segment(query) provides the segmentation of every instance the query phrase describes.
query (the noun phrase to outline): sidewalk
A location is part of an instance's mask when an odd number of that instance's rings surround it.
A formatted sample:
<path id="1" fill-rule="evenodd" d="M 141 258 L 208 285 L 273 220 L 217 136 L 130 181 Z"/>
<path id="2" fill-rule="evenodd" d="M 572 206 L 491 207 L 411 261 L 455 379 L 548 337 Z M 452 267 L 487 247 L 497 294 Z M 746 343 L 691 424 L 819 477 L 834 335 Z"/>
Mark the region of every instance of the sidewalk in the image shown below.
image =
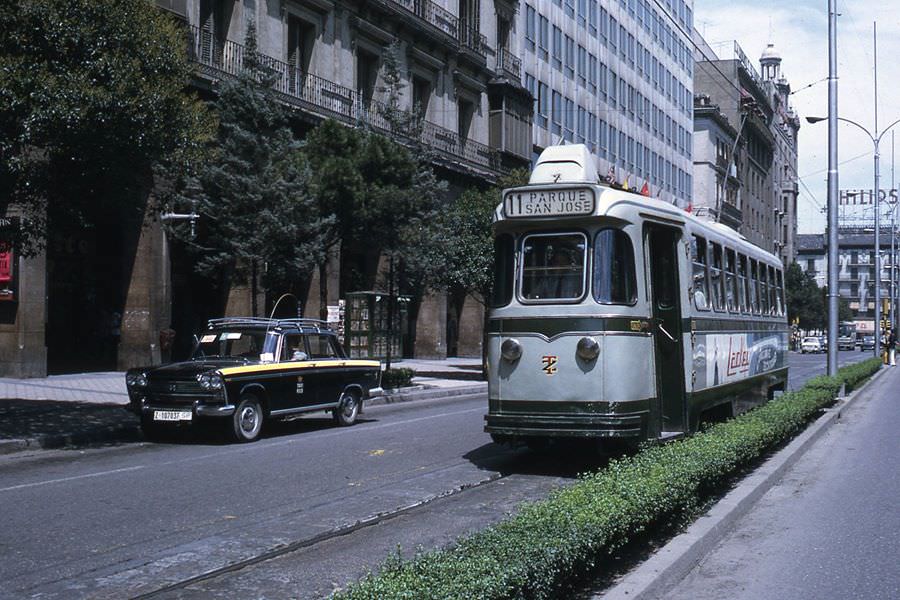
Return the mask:
<path id="1" fill-rule="evenodd" d="M 143 439 L 137 417 L 124 408 L 128 403 L 124 372 L 96 372 L 31 379 L 0 378 L 0 454 L 45 448 L 58 448 L 84 445 L 135 442 Z M 480 359 L 451 358 L 444 360 L 405 359 L 392 361 L 392 366 L 410 368 L 417 372 L 412 387 L 385 391 L 384 395 L 367 401 L 367 406 L 430 399 L 439 399 L 486 392 L 486 382 L 481 381 Z"/>

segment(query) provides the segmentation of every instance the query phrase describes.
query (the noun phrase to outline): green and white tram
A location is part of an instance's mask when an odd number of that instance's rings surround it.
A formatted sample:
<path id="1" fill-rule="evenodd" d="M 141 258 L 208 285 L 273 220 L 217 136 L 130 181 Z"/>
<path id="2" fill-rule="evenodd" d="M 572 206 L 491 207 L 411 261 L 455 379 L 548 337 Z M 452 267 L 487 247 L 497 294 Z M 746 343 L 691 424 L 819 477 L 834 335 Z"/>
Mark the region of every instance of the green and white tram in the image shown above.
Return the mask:
<path id="1" fill-rule="evenodd" d="M 527 186 L 505 190 L 494 223 L 496 257 L 494 290 L 488 324 L 489 409 L 485 428 L 496 442 L 542 443 L 546 438 L 618 438 L 634 441 L 672 438 L 692 432 L 705 414 L 730 415 L 761 402 L 786 385 L 789 329 L 785 315 L 782 263 L 726 226 L 700 220 L 673 205 L 600 184 L 591 154 L 584 145 L 548 147 L 540 156 Z"/>

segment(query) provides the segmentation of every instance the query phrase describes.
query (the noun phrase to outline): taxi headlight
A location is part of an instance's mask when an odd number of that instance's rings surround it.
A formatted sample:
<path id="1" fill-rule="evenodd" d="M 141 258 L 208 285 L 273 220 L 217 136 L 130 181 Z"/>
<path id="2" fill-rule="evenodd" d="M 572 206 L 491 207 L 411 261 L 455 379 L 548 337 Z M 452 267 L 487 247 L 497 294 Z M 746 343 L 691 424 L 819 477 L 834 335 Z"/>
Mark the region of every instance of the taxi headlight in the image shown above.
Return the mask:
<path id="1" fill-rule="evenodd" d="M 518 340 L 510 338 L 504 341 L 501 346 L 501 355 L 506 361 L 513 362 L 520 358 L 522 354 L 522 347 Z"/>
<path id="2" fill-rule="evenodd" d="M 214 390 L 221 390 L 223 386 L 223 380 L 220 375 L 216 374 L 210 374 L 209 377 L 209 389 Z"/>
<path id="3" fill-rule="evenodd" d="M 148 384 L 148 382 L 146 374 L 142 372 L 135 372 L 126 374 L 126 383 L 127 387 L 146 387 Z"/>
<path id="4" fill-rule="evenodd" d="M 578 341 L 576 352 L 577 356 L 587 361 L 593 361 L 598 357 L 600 349 L 598 343 L 595 339 L 587 337 L 583 337 Z"/>
<path id="5" fill-rule="evenodd" d="M 216 373 L 203 373 L 197 376 L 197 379 L 201 388 L 205 390 L 221 390 L 223 386 L 223 381 L 220 375 Z"/>

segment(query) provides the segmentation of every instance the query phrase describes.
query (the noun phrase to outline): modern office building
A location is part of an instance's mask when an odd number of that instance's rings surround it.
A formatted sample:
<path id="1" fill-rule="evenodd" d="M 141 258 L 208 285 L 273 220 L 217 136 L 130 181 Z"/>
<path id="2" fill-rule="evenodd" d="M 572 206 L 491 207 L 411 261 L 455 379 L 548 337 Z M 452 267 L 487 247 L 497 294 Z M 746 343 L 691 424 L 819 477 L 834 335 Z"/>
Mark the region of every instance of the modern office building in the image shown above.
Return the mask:
<path id="1" fill-rule="evenodd" d="M 681 0 L 523 0 L 518 19 L 524 83 L 535 99 L 533 137 L 535 155 L 548 146 L 566 141 L 587 144 L 596 155 L 599 170 L 638 191 L 646 184 L 651 195 L 687 207 L 692 190 L 692 157 L 693 62 L 689 35 L 693 28 L 692 2 Z"/>
<path id="2" fill-rule="evenodd" d="M 265 63 L 279 74 L 276 87 L 280 100 L 291 107 L 296 129 L 302 131 L 327 118 L 385 133 L 404 143 L 419 142 L 431 148 L 438 176 L 449 182 L 450 199 L 468 187 L 491 182 L 514 167 L 528 166 L 532 153 L 532 97 L 523 85 L 517 15 L 526 13 L 516 0 L 158 0 L 157 6 L 174 14 L 185 26 L 190 59 L 196 64 L 193 85 L 206 99 L 214 99 L 217 82 L 241 71 L 247 27 L 253 21 Z M 19 260 L 14 275 L 15 301 L 0 305 L 0 374 L 37 376 L 52 372 L 122 368 L 157 362 L 166 357 L 166 344 L 173 328 L 179 340 L 189 339 L 205 304 L 179 260 L 175 260 L 157 215 L 148 210 L 142 219 L 123 220 L 114 214 L 101 215 L 94 226 L 58 233 L 45 255 Z M 472 301 L 454 309 L 442 295 L 421 298 L 415 344 L 418 355 L 443 356 L 450 352 L 480 357 L 482 305 Z M 408 132 L 391 130 L 378 107 L 385 98 L 385 52 L 394 42 L 400 47 L 401 107 L 411 111 L 416 106 L 425 120 L 414 141 Z M 329 271 L 328 306 L 336 305 L 350 290 L 340 270 L 346 256 L 335 256 Z M 250 314 L 250 286 L 232 285 L 224 314 Z M 318 314 L 318 289 L 314 281 L 306 314 Z M 368 274 L 370 289 L 379 286 L 377 265 Z M 461 324 L 451 331 L 448 321 Z"/>
<path id="3" fill-rule="evenodd" d="M 779 256 L 787 266 L 796 257 L 797 205 L 798 188 L 797 165 L 799 119 L 789 103 L 790 86 L 781 73 L 781 58 L 770 43 L 760 59 L 762 76 L 736 42 L 716 54 L 695 31 L 697 62 L 694 83 L 694 208 L 697 213 L 735 228 L 754 243 Z"/>
<path id="4" fill-rule="evenodd" d="M 839 296 L 848 300 L 859 331 L 874 332 L 875 268 L 881 268 L 881 297 L 883 301 L 883 318 L 888 318 L 891 292 L 891 236 L 889 228 L 883 228 L 879 240 L 881 248 L 880 256 L 876 259 L 873 228 L 841 227 L 838 234 Z M 819 286 L 825 288 L 827 281 L 827 237 L 823 234 L 798 234 L 797 239 L 797 261 L 802 269 L 813 276 Z M 898 293 L 897 280 L 894 281 L 894 293 Z"/>

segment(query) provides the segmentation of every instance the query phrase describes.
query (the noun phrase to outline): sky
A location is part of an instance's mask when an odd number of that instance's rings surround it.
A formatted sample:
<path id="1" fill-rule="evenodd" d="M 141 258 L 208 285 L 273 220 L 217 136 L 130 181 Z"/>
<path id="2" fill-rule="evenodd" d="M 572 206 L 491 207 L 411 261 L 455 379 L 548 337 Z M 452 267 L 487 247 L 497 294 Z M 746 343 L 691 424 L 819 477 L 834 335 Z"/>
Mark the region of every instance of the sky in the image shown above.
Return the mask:
<path id="1" fill-rule="evenodd" d="M 822 210 L 827 201 L 828 124 L 824 121 L 813 125 L 805 121 L 808 116 L 828 116 L 828 0 L 822 0 L 694 0 L 694 25 L 715 51 L 721 42 L 736 41 L 760 72 L 758 60 L 768 43 L 774 43 L 782 58 L 781 70 L 792 88 L 791 103 L 802 121 L 799 136 L 799 158 L 800 196 L 798 200 L 798 229 L 800 233 L 824 232 L 826 217 Z M 881 188 L 886 191 L 892 187 L 892 130 L 896 140 L 897 165 L 894 188 L 900 187 L 900 123 L 887 132 L 886 127 L 900 118 L 900 0 L 837 0 L 837 38 L 838 116 L 858 123 L 874 135 L 875 126 L 873 21 L 877 24 L 878 133 L 885 132 L 880 141 Z M 852 125 L 839 122 L 838 133 L 839 189 L 872 189 L 874 182 L 874 145 L 870 136 Z M 874 218 L 874 212 L 856 207 L 838 213 L 845 222 Z M 881 212 L 886 216 L 892 207 L 887 206 Z"/>

